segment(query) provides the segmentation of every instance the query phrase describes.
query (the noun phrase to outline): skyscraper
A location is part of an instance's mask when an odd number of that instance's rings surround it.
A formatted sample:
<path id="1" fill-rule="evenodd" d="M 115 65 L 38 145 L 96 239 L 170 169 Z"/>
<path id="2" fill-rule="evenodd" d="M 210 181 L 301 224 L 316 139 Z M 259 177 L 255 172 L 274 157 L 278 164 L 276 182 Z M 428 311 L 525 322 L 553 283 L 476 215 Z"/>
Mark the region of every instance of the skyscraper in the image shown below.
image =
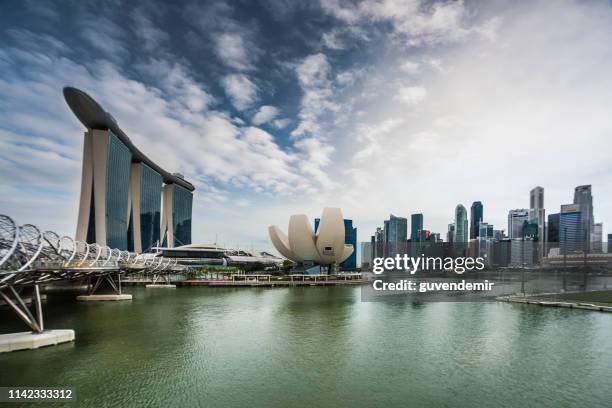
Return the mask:
<path id="1" fill-rule="evenodd" d="M 559 243 L 559 233 L 560 213 L 548 214 L 547 233 L 547 242 L 554 243 Z"/>
<path id="2" fill-rule="evenodd" d="M 423 230 L 423 215 L 422 213 L 418 213 L 416 214 L 412 214 L 411 217 L 411 234 L 410 238 L 412 242 L 421 241 L 421 233 Z"/>
<path id="3" fill-rule="evenodd" d="M 530 192 L 530 209 L 537 209 L 544 208 L 544 188 L 539 186 L 534 187 Z"/>
<path id="4" fill-rule="evenodd" d="M 459 243 L 468 243 L 468 228 L 467 209 L 461 204 L 457 204 L 455 211 L 455 237 L 454 242 Z"/>
<path id="5" fill-rule="evenodd" d="M 356 252 L 357 244 L 357 228 L 353 227 L 353 221 L 350 219 L 344 219 L 345 235 L 345 244 L 352 244 L 355 249 L 351 255 L 339 265 L 341 269 L 353 270 L 357 268 L 357 250 Z"/>
<path id="6" fill-rule="evenodd" d="M 543 256 L 545 244 L 545 219 L 544 196 L 544 187 L 537 186 L 530 191 L 529 223 L 536 223 L 538 227 L 538 247 L 540 256 Z"/>
<path id="7" fill-rule="evenodd" d="M 193 196 L 191 192 L 180 185 L 175 183 L 164 184 L 163 191 L 163 196 L 162 204 L 163 210 L 161 228 L 161 233 L 162 241 L 164 246 L 173 247 L 191 244 L 192 200 Z M 181 175 L 175 174 L 176 177 L 182 178 Z"/>
<path id="8" fill-rule="evenodd" d="M 582 235 L 579 240 L 584 241 L 584 248 L 587 252 L 590 251 L 590 241 L 591 233 L 593 229 L 594 221 L 592 198 L 591 185 L 583 185 L 575 187 L 574 199 L 574 203 L 580 206 L 582 229 Z"/>
<path id="9" fill-rule="evenodd" d="M 452 243 L 454 242 L 455 236 L 455 224 L 453 223 L 449 223 L 448 225 L 447 238 L 447 242 Z"/>
<path id="10" fill-rule="evenodd" d="M 160 229 L 160 216 L 162 225 L 165 219 L 160 215 L 163 200 L 164 214 L 183 244 L 191 244 L 191 213 L 193 185 L 177 174 L 170 174 L 140 151 L 118 125 L 114 118 L 87 94 L 75 88 L 67 87 L 63 92 L 69 107 L 86 128 L 84 142 L 80 197 L 76 239 L 108 247 L 139 252 L 147 251 L 165 235 Z M 175 189 L 181 191 L 173 195 Z M 165 190 L 172 190 L 168 195 Z"/>
<path id="11" fill-rule="evenodd" d="M 567 204 L 561 206 L 559 233 L 560 235 L 560 253 L 564 255 L 567 254 L 571 254 L 585 249 L 584 230 L 584 226 L 582 219 L 581 205 L 577 204 Z"/>
<path id="12" fill-rule="evenodd" d="M 603 235 L 603 223 L 593 223 L 593 230 L 591 234 L 591 251 L 595 253 L 602 253 Z"/>
<path id="13" fill-rule="evenodd" d="M 391 214 L 389 220 L 385 221 L 385 224 L 388 230 L 386 235 L 388 240 L 388 256 L 394 256 L 397 254 L 402 254 L 406 252 L 407 236 L 407 219 L 402 217 L 397 217 Z"/>
<path id="14" fill-rule="evenodd" d="M 527 209 L 514 209 L 509 211 L 508 216 L 508 234 L 510 239 L 516 239 L 523 238 L 523 227 L 526 221 L 527 223 L 529 218 L 529 213 Z"/>
<path id="15" fill-rule="evenodd" d="M 479 225 L 483 220 L 483 204 L 479 201 L 474 201 L 471 206 L 470 215 L 470 239 L 476 239 L 479 235 Z"/>

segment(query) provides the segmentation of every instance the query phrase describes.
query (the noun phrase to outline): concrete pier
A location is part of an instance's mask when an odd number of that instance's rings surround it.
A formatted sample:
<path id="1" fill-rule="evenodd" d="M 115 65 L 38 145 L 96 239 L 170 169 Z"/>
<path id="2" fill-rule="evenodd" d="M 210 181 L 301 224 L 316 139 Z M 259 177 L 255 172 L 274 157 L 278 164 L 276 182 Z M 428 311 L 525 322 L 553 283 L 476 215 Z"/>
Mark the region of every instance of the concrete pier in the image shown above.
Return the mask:
<path id="1" fill-rule="evenodd" d="M 48 330 L 41 333 L 25 332 L 6 334 L 0 335 L 0 353 L 20 350 L 35 349 L 42 347 L 74 341 L 75 339 L 75 334 L 74 330 Z"/>
<path id="2" fill-rule="evenodd" d="M 176 285 L 174 284 L 148 284 L 144 286 L 147 288 L 176 288 Z"/>
<path id="3" fill-rule="evenodd" d="M 77 301 L 91 302 L 98 301 L 115 301 L 132 300 L 132 294 L 101 294 L 99 295 L 81 295 L 76 297 Z"/>

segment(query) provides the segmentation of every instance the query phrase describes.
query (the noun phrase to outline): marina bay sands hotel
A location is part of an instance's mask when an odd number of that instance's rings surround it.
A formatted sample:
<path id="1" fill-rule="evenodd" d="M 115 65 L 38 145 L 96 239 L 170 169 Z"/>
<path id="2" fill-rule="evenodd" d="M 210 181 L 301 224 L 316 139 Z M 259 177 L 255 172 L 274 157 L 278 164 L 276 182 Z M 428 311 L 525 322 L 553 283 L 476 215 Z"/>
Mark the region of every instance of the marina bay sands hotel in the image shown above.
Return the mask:
<path id="1" fill-rule="evenodd" d="M 63 91 L 67 104 L 85 128 L 82 175 L 76 239 L 123 250 L 146 252 L 158 245 L 169 247 L 191 244 L 193 185 L 177 173 L 169 173 L 151 160 L 136 147 L 119 127 L 114 118 L 86 93 L 73 87 L 66 87 Z"/>

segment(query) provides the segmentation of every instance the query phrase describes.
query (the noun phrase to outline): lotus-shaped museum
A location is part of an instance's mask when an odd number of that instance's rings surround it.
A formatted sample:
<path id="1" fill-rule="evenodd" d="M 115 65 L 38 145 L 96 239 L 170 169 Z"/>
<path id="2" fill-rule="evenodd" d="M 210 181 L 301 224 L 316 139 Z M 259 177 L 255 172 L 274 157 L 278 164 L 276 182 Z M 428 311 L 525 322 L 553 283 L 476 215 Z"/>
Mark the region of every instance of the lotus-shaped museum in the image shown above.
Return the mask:
<path id="1" fill-rule="evenodd" d="M 353 245 L 345 245 L 345 233 L 343 216 L 340 208 L 324 208 L 316 234 L 307 216 L 302 214 L 290 216 L 287 236 L 278 226 L 269 226 L 269 237 L 275 248 L 285 257 L 300 264 L 311 264 L 326 265 L 339 264 L 348 258 L 354 251 Z"/>

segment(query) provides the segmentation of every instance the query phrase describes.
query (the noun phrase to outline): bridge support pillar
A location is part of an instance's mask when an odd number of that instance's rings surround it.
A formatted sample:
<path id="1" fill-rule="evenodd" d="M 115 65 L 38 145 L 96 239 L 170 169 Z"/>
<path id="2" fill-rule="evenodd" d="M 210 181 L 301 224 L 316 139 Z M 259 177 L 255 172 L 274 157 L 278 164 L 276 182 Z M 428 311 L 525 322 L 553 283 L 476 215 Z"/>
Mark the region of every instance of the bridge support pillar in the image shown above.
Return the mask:
<path id="1" fill-rule="evenodd" d="M 28 325 L 32 331 L 28 332 L 13 333 L 0 335 L 0 353 L 20 350 L 33 349 L 67 342 L 74 341 L 75 337 L 74 330 L 44 330 L 44 323 L 40 291 L 38 285 L 34 285 L 32 302 L 34 305 L 34 313 L 31 312 L 20 293 L 12 286 L 8 286 L 0 291 L 0 296 L 4 301 L 26 325 Z"/>
<path id="2" fill-rule="evenodd" d="M 118 272 L 116 282 L 111 275 L 98 276 L 94 285 L 88 284 L 88 294 L 77 296 L 77 301 L 111 301 L 132 300 L 132 294 L 122 294 L 121 279 L 120 271 Z M 115 293 L 111 294 L 95 294 L 102 282 L 107 282 Z"/>

